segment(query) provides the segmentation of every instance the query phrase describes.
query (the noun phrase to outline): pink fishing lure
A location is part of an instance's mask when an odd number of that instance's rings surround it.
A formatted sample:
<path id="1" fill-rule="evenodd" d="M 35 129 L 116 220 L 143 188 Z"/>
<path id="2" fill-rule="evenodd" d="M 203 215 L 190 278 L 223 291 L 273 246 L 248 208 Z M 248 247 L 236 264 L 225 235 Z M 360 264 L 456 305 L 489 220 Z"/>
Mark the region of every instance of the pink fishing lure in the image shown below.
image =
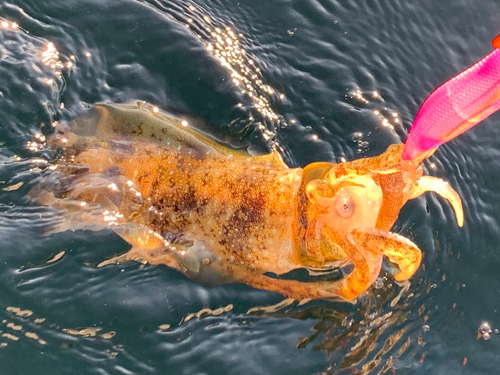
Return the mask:
<path id="1" fill-rule="evenodd" d="M 402 159 L 420 162 L 431 154 L 441 145 L 453 139 L 479 123 L 500 108 L 500 48 L 500 35 L 493 40 L 494 51 L 469 68 L 443 84 L 433 91 L 424 102 L 416 116 L 405 144 Z"/>

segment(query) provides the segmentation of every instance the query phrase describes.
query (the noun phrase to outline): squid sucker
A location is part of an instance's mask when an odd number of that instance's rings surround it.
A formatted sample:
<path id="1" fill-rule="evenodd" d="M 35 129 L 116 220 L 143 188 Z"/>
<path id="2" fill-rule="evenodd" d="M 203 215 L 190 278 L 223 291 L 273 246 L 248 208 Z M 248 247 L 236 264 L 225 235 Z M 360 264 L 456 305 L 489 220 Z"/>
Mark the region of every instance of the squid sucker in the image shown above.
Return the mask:
<path id="1" fill-rule="evenodd" d="M 394 280 L 408 280 L 418 269 L 422 258 L 421 251 L 414 243 L 390 230 L 406 202 L 428 191 L 433 191 L 448 200 L 454 209 L 459 227 L 464 219 L 460 197 L 444 180 L 424 175 L 419 160 L 402 160 L 403 144 L 391 145 L 382 155 L 343 163 L 317 162 L 302 168 L 288 168 L 277 152 L 262 156 L 254 156 L 228 148 L 195 130 L 182 119 L 142 103 L 130 104 L 99 104 L 83 116 L 78 117 L 70 124 L 57 126 L 49 144 L 53 150 L 59 150 L 60 156 L 28 194 L 39 203 L 56 207 L 63 220 L 50 233 L 68 230 L 97 230 L 110 227 L 133 247 L 128 252 L 103 264 L 121 260 L 139 260 L 153 264 L 164 264 L 204 283 L 239 282 L 297 299 L 337 298 L 349 301 L 355 299 L 369 288 L 379 276 L 384 257 L 395 265 L 392 269 Z M 306 279 L 292 276 L 306 270 Z"/>

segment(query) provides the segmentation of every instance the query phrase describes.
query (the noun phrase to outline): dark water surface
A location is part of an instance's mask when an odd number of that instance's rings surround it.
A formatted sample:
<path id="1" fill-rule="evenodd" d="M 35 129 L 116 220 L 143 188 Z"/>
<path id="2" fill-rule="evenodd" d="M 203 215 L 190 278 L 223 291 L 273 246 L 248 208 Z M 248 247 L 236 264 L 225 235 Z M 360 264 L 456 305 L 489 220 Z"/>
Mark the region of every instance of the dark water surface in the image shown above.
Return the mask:
<path id="1" fill-rule="evenodd" d="M 98 263 L 129 248 L 114 232 L 68 232 L 42 237 L 43 228 L 53 220 L 53 210 L 32 205 L 25 196 L 37 174 L 37 160 L 46 154 L 40 134 L 49 135 L 53 122 L 69 120 L 96 102 L 142 100 L 203 119 L 212 133 L 232 144 L 263 152 L 275 141 L 290 166 L 301 166 L 317 160 L 336 161 L 380 154 L 391 143 L 403 141 L 419 106 L 432 89 L 490 52 L 490 40 L 500 32 L 498 1 L 334 0 L 207 0 L 185 1 L 22 0 L 0 3 L 0 237 L 0 374 L 478 374 L 498 374 L 500 366 L 500 335 L 493 332 L 490 340 L 477 339 L 477 328 L 486 320 L 494 330 L 500 326 L 500 227 L 500 131 L 498 114 L 442 148 L 426 163 L 430 174 L 449 180 L 463 198 L 466 215 L 465 228 L 457 228 L 450 205 L 430 194 L 408 203 L 393 230 L 412 239 L 424 252 L 423 265 L 408 285 L 397 285 L 383 272 L 378 287 L 371 288 L 356 305 L 319 301 L 299 305 L 294 303 L 268 308 L 283 301 L 282 296 L 241 285 L 203 287 L 171 269 L 131 263 L 97 268 Z M 246 50 L 229 59 L 228 45 Z M 231 72 L 240 72 L 237 86 Z"/>

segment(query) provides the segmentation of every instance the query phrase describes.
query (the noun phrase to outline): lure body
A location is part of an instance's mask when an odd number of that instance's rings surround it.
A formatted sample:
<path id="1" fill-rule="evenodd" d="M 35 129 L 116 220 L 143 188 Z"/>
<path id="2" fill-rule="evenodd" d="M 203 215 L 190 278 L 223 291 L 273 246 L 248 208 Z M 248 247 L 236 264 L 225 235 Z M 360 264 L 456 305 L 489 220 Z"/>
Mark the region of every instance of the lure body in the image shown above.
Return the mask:
<path id="1" fill-rule="evenodd" d="M 412 160 L 419 162 L 431 155 L 439 146 L 453 139 L 479 123 L 500 108 L 500 49 L 495 50 L 469 68 L 440 86 L 426 99 L 417 114 L 405 144 L 405 148 L 402 155 L 402 160 Z M 493 44 L 497 47 L 500 43 L 496 37 Z"/>

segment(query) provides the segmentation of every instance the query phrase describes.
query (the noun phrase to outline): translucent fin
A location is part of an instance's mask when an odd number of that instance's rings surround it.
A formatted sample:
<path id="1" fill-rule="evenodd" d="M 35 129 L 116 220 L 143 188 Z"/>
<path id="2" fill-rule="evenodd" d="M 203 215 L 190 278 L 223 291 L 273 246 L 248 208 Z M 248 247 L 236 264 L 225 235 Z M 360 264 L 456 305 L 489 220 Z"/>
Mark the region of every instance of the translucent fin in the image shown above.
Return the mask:
<path id="1" fill-rule="evenodd" d="M 221 143 L 191 126 L 188 121 L 170 113 L 160 111 L 155 107 L 142 102 L 138 102 L 134 104 L 118 104 L 104 103 L 95 105 L 95 110 L 86 115 L 76 119 L 74 126 L 80 128 L 86 128 L 90 122 L 98 137 L 106 139 L 114 134 L 123 135 L 130 135 L 147 140 L 154 140 L 162 144 L 184 149 L 189 149 L 202 155 L 213 154 L 239 158 L 254 157 L 245 151 L 233 149 Z M 285 165 L 278 153 L 273 153 L 257 158 L 275 165 Z"/>
<path id="2" fill-rule="evenodd" d="M 133 246 L 139 247 L 145 249 L 150 249 L 165 248 L 170 245 L 163 237 L 154 231 L 145 226 L 132 223 L 125 223 L 127 224 L 113 225 L 112 227 L 115 232 L 127 242 Z"/>

